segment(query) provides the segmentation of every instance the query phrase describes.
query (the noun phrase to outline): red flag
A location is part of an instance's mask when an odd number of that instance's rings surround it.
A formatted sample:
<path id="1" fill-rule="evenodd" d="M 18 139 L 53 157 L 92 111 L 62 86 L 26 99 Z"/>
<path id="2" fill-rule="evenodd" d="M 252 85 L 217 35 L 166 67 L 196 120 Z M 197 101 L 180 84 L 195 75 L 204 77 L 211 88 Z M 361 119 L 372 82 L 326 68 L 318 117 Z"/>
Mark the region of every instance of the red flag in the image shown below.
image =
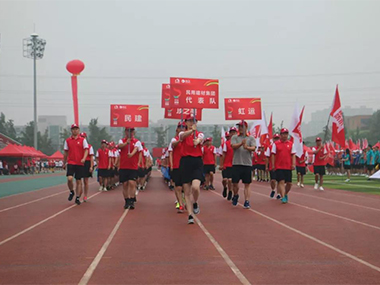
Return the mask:
<path id="1" fill-rule="evenodd" d="M 273 128 L 272 117 L 273 113 L 271 113 L 271 115 L 268 127 L 268 131 L 269 139 L 272 140 L 273 138 Z"/>
<path id="2" fill-rule="evenodd" d="M 341 107 L 340 97 L 339 96 L 338 86 L 337 84 L 334 100 L 333 106 L 330 115 L 333 119 L 332 124 L 332 140 L 338 144 L 342 147 L 345 147 L 345 137 L 344 124 L 343 113 Z"/>
<path id="3" fill-rule="evenodd" d="M 356 146 L 353 142 L 351 138 L 349 140 L 349 147 L 350 151 L 352 151 L 356 150 Z"/>
<path id="4" fill-rule="evenodd" d="M 325 144 L 325 149 L 327 153 L 327 155 L 325 159 L 325 160 L 329 165 L 334 166 L 334 162 L 335 150 L 333 149 L 331 149 L 331 145 L 328 143 Z"/>

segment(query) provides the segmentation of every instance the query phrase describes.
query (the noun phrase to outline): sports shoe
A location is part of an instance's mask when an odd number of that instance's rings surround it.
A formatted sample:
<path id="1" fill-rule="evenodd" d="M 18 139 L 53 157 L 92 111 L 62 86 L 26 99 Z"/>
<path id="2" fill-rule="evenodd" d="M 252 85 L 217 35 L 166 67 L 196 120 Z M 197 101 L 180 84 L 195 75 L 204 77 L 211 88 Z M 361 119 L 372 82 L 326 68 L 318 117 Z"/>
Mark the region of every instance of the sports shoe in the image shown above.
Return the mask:
<path id="1" fill-rule="evenodd" d="M 99 191 L 102 191 L 103 190 L 103 186 L 100 186 Z"/>
<path id="2" fill-rule="evenodd" d="M 145 186 L 141 186 L 140 189 L 142 191 L 146 190 L 145 189 Z"/>
<path id="3" fill-rule="evenodd" d="M 346 179 L 345 182 L 350 182 L 350 179 Z"/>
<path id="4" fill-rule="evenodd" d="M 83 202 L 87 202 L 87 197 L 85 195 L 83 198 Z"/>
<path id="5" fill-rule="evenodd" d="M 193 213 L 196 215 L 200 213 L 200 211 L 198 203 L 194 203 L 193 206 Z"/>
<path id="6" fill-rule="evenodd" d="M 319 188 L 320 191 L 324 191 L 324 189 L 321 185 Z"/>
<path id="7" fill-rule="evenodd" d="M 275 192 L 276 191 L 272 190 L 270 196 L 270 198 L 274 198 Z"/>
<path id="8" fill-rule="evenodd" d="M 188 220 L 188 224 L 194 224 L 194 219 L 192 215 L 189 215 Z"/>
<path id="9" fill-rule="evenodd" d="M 129 206 L 129 209 L 134 210 L 135 208 L 134 201 L 132 200 Z M 133 199 L 133 198 L 132 197 L 132 199 Z"/>
<path id="10" fill-rule="evenodd" d="M 128 209 L 130 204 L 130 199 L 127 198 L 125 202 L 124 209 Z"/>
<path id="11" fill-rule="evenodd" d="M 300 182 L 299 183 L 298 181 L 297 186 L 300 187 Z"/>
<path id="12" fill-rule="evenodd" d="M 237 206 L 239 197 L 239 195 L 234 195 L 234 197 L 232 199 L 232 204 L 233 206 Z"/>
<path id="13" fill-rule="evenodd" d="M 68 201 L 72 201 L 72 200 L 74 196 L 74 191 L 70 191 L 69 198 L 68 196 Z"/>
<path id="14" fill-rule="evenodd" d="M 228 194 L 227 199 L 229 202 L 232 198 L 232 191 L 229 191 Z"/>
<path id="15" fill-rule="evenodd" d="M 75 203 L 78 205 L 82 204 L 81 203 L 78 196 L 77 198 L 76 196 Z"/>
<path id="16" fill-rule="evenodd" d="M 245 209 L 249 209 L 250 208 L 250 204 L 248 200 L 247 199 L 244 203 L 243 209 L 244 208 Z"/>
<path id="17" fill-rule="evenodd" d="M 106 187 L 103 187 L 102 191 L 107 192 L 108 191 Z"/>
<path id="18" fill-rule="evenodd" d="M 276 197 L 277 200 L 280 200 L 281 198 L 282 197 L 278 194 Z"/>
<path id="19" fill-rule="evenodd" d="M 227 187 L 224 187 L 223 192 L 223 197 L 226 198 L 227 196 Z"/>
<path id="20" fill-rule="evenodd" d="M 283 204 L 286 204 L 287 202 L 286 197 L 283 197 L 281 200 L 282 205 Z"/>
<path id="21" fill-rule="evenodd" d="M 288 195 L 285 195 L 286 203 L 288 203 L 289 199 L 288 200 Z"/>
<path id="22" fill-rule="evenodd" d="M 300 187 L 303 188 L 304 188 L 304 184 L 300 184 Z"/>
<path id="23" fill-rule="evenodd" d="M 317 184 L 319 183 L 315 183 L 314 188 L 314 190 L 318 190 L 319 185 Z"/>
<path id="24" fill-rule="evenodd" d="M 181 204 L 181 207 L 180 205 L 177 211 L 179 213 L 183 213 L 184 209 L 184 208 Z"/>
<path id="25" fill-rule="evenodd" d="M 204 186 L 204 190 L 209 190 L 209 186 Z"/>
<path id="26" fill-rule="evenodd" d="M 180 205 L 177 201 L 176 205 L 176 209 L 179 209 L 180 207 Z"/>
<path id="27" fill-rule="evenodd" d="M 210 190 L 215 190 L 214 186 L 211 184 L 209 187 Z"/>

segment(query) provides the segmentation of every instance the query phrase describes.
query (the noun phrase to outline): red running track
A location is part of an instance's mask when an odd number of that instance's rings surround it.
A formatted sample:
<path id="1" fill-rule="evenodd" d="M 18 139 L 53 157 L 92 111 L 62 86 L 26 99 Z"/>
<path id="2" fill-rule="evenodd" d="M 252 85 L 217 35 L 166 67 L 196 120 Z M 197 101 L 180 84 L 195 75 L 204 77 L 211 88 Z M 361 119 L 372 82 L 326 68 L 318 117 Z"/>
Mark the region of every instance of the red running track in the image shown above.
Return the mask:
<path id="1" fill-rule="evenodd" d="M 187 214 L 177 214 L 174 208 L 174 193 L 168 190 L 156 172 L 146 190 L 139 193 L 135 211 L 124 212 L 121 188 L 105 193 L 97 192 L 96 182 L 91 187 L 90 195 L 94 195 L 85 205 L 73 206 L 64 193 L 9 210 L 0 213 L 0 283 L 13 284 L 59 284 L 63 283 L 84 284 L 300 284 L 380 284 L 380 247 L 378 243 L 380 235 L 380 200 L 362 195 L 363 199 L 344 191 L 314 192 L 310 187 L 290 193 L 290 203 L 282 206 L 278 201 L 269 199 L 269 183 L 253 183 L 251 190 L 252 210 L 245 210 L 241 206 L 235 207 L 221 197 L 221 180 L 218 173 L 215 183 L 217 191 L 202 191 L 200 198 L 201 213 L 197 216 L 201 224 L 187 225 Z M 46 197 L 54 192 L 37 191 L 32 197 L 19 195 L 20 203 Z M 4 243 L 6 239 L 31 227 L 28 231 Z M 0 202 L 0 211 L 7 208 L 6 199 Z M 17 205 L 17 200 L 11 199 L 11 206 Z M 65 187 L 58 188 L 53 191 L 64 191 Z"/>

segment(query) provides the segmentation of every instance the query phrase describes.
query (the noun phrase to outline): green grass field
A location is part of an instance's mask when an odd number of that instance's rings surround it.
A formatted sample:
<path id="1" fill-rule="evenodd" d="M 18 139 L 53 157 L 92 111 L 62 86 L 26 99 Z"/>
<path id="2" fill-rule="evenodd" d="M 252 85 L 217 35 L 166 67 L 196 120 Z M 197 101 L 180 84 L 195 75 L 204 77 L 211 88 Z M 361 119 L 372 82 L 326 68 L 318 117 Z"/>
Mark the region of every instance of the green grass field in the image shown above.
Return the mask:
<path id="1" fill-rule="evenodd" d="M 350 182 L 344 182 L 348 178 L 345 176 L 326 175 L 324 178 L 324 188 L 330 188 L 349 191 L 367 193 L 380 195 L 380 180 L 367 180 L 367 178 L 360 176 L 352 176 Z M 313 174 L 307 174 L 304 178 L 304 185 L 314 185 L 315 182 Z M 293 183 L 296 184 L 297 178 L 296 174 L 294 173 Z"/>

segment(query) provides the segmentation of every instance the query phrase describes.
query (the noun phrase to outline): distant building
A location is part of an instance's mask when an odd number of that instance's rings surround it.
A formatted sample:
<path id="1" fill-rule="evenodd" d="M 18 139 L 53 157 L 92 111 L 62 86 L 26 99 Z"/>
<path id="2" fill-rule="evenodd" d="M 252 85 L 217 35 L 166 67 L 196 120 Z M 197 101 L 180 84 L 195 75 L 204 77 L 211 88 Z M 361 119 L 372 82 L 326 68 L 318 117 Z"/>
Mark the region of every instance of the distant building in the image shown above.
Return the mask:
<path id="1" fill-rule="evenodd" d="M 359 128 L 361 130 L 369 130 L 371 118 L 371 115 L 358 115 L 356 116 L 346 116 L 345 119 L 345 128 L 348 130 L 355 130 Z"/>
<path id="2" fill-rule="evenodd" d="M 47 116 L 38 116 L 38 131 L 40 131 L 42 136 L 47 128 L 48 132 L 48 137 L 51 139 L 52 143 L 52 147 L 56 150 L 58 150 L 62 144 L 62 140 L 59 135 L 63 132 L 63 129 L 67 128 L 67 120 L 66 116 L 51 116 L 45 115 Z"/>

